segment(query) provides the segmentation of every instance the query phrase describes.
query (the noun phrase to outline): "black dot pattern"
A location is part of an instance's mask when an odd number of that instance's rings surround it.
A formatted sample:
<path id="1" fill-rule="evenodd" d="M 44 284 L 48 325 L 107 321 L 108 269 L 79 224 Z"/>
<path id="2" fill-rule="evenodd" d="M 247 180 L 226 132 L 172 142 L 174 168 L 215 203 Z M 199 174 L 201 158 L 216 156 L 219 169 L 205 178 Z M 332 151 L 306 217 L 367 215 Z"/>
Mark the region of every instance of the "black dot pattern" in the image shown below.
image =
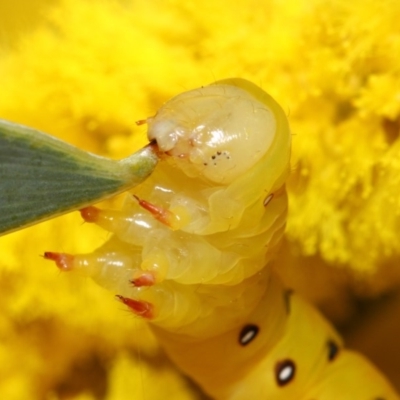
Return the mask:
<path id="1" fill-rule="evenodd" d="M 285 386 L 291 382 L 292 382 L 295 377 L 296 372 L 296 368 L 295 363 L 291 360 L 288 359 L 277 363 L 276 367 L 275 368 L 275 377 L 277 385 L 281 387 Z"/>
<path id="2" fill-rule="evenodd" d="M 328 346 L 328 360 L 331 361 L 335 360 L 339 352 L 339 346 L 333 340 L 329 340 L 327 344 Z"/>
<path id="3" fill-rule="evenodd" d="M 244 326 L 240 333 L 239 337 L 239 341 L 240 345 L 245 346 L 247 345 L 255 339 L 258 334 L 259 330 L 258 326 L 253 324 L 249 324 L 249 325 Z"/>

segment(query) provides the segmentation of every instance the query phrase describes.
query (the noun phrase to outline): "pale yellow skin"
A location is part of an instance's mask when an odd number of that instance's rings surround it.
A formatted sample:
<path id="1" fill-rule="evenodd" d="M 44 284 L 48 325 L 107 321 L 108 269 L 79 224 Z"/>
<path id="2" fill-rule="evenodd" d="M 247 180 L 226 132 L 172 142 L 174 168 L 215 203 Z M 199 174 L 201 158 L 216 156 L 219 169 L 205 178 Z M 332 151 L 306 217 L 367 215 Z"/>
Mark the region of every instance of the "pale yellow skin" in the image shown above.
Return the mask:
<path id="1" fill-rule="evenodd" d="M 222 400 L 275 399 L 331 400 L 335 399 L 370 400 L 399 399 L 383 377 L 364 359 L 342 349 L 341 340 L 335 331 L 314 309 L 286 291 L 273 270 L 271 259 L 283 233 L 287 209 L 287 200 L 284 185 L 288 172 L 291 136 L 285 114 L 276 102 L 261 89 L 245 80 L 232 79 L 184 93 L 167 102 L 154 117 L 148 119 L 149 139 L 156 141 L 163 156 L 153 175 L 133 192 L 136 196 L 170 212 L 167 224 L 157 220 L 131 196 L 121 211 L 101 210 L 95 222 L 115 235 L 93 254 L 74 256 L 73 268 L 91 276 L 101 284 L 125 298 L 153 305 L 152 315 L 147 315 L 156 335 L 170 356 L 184 372 L 200 384 L 213 398 Z M 278 365 L 287 359 L 294 366 L 293 377 L 284 385 L 278 385 Z M 134 286 L 130 281 L 149 273 L 156 280 L 152 286 Z M 259 329 L 248 343 L 240 343 L 242 329 L 251 325 Z M 334 343 L 338 355 L 329 361 L 329 343 Z"/>

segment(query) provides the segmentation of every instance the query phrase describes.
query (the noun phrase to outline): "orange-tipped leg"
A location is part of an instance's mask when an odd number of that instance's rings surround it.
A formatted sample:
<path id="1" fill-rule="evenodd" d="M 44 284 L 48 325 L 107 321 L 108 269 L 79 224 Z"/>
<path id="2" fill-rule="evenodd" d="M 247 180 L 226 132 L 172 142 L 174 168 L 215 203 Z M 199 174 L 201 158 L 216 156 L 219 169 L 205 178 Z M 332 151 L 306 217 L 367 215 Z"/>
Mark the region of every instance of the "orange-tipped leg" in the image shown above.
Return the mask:
<path id="1" fill-rule="evenodd" d="M 153 273 L 149 272 L 141 272 L 137 277 L 131 280 L 131 282 L 135 287 L 152 286 L 156 283 L 156 279 Z"/>
<path id="2" fill-rule="evenodd" d="M 80 211 L 81 215 L 85 222 L 93 223 L 97 221 L 98 219 L 99 214 L 101 210 L 98 208 L 94 206 L 87 206 L 89 207 L 82 208 Z"/>
<path id="3" fill-rule="evenodd" d="M 66 253 L 46 252 L 45 251 L 44 256 L 45 259 L 54 261 L 59 269 L 63 271 L 68 271 L 72 269 L 73 269 L 74 257 L 75 256 Z"/>
<path id="4" fill-rule="evenodd" d="M 173 228 L 175 224 L 176 226 L 177 220 L 177 216 L 170 211 L 162 207 L 153 204 L 134 195 L 135 199 L 138 201 L 139 205 L 151 213 L 155 219 L 166 225 L 171 228 Z"/>
<path id="5" fill-rule="evenodd" d="M 122 303 L 126 305 L 137 315 L 147 319 L 152 319 L 154 315 L 153 314 L 153 305 L 150 303 L 144 301 L 136 300 L 130 298 L 124 297 L 120 295 L 116 295 L 116 296 Z"/>

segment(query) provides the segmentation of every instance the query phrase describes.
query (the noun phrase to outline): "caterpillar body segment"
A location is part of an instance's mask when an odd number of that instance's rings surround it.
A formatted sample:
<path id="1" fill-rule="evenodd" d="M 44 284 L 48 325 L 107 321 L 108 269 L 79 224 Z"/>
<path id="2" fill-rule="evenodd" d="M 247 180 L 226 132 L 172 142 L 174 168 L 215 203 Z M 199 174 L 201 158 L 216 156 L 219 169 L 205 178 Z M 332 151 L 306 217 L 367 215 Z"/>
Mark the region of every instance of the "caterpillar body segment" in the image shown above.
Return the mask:
<path id="1" fill-rule="evenodd" d="M 85 208 L 80 212 L 86 221 L 95 223 L 112 233 L 111 239 L 93 253 L 71 256 L 48 254 L 54 261 L 67 260 L 67 268 L 61 263 L 63 270 L 75 270 L 92 277 L 101 285 L 118 294 L 118 298 L 137 315 L 147 319 L 160 342 L 182 371 L 199 383 L 208 394 L 217 400 L 246 400 L 251 399 L 288 400 L 400 400 L 388 382 L 367 360 L 346 350 L 340 337 L 328 322 L 312 307 L 286 289 L 274 269 L 274 255 L 284 230 L 287 211 L 287 198 L 284 185 L 289 171 L 291 137 L 286 116 L 278 104 L 260 88 L 243 79 L 230 79 L 184 93 L 167 102 L 154 116 L 146 120 L 149 138 L 159 150 L 160 161 L 151 176 L 134 190 L 120 211 Z"/>

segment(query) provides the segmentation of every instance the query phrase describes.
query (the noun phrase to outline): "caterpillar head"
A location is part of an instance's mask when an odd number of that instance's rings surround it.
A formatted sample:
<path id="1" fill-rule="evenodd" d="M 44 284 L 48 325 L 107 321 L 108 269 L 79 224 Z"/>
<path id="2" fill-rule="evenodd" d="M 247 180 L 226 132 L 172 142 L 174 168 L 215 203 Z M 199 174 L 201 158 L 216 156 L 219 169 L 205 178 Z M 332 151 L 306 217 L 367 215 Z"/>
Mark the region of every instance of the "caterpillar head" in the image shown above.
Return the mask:
<path id="1" fill-rule="evenodd" d="M 159 110 L 155 116 L 147 119 L 149 140 L 156 141 L 160 150 L 172 156 L 178 166 L 188 175 L 192 177 L 199 176 L 218 184 L 228 184 L 247 171 L 265 155 L 274 140 L 276 134 L 277 126 L 275 115 L 263 97 L 265 93 L 256 86 L 247 81 L 240 79 L 230 79 L 183 93 L 171 99 Z"/>

